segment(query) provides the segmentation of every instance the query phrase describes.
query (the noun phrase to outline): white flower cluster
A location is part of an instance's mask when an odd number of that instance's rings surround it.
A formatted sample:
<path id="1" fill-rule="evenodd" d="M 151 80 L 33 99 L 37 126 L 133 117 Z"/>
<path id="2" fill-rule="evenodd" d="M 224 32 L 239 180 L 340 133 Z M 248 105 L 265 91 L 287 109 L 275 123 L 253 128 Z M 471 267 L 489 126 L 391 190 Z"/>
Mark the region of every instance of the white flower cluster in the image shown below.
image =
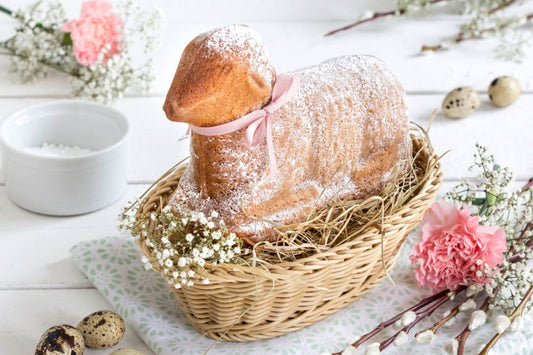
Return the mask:
<path id="1" fill-rule="evenodd" d="M 11 15 L 19 22 L 15 30 L 16 34 L 4 42 L 0 42 L 0 48 L 8 52 L 4 53 L 11 56 L 9 71 L 19 80 L 23 82 L 33 82 L 47 77 L 49 68 L 53 68 L 67 72 L 72 71 L 77 65 L 74 55 L 64 44 L 64 38 L 65 34 L 60 27 L 66 20 L 64 9 L 59 1 L 55 0 L 39 2 L 25 10 L 19 10 Z"/>
<path id="2" fill-rule="evenodd" d="M 149 90 L 155 80 L 155 72 L 150 55 L 159 38 L 159 31 L 162 20 L 160 11 L 143 9 L 132 0 L 127 0 L 115 6 L 113 11 L 124 20 L 124 27 L 121 33 L 119 51 L 106 60 L 109 47 L 103 49 L 96 64 L 88 66 L 83 66 L 77 62 L 72 50 L 72 42 L 69 35 L 61 30 L 61 26 L 67 21 L 63 7 L 58 0 L 42 0 L 32 5 L 26 10 L 19 10 L 11 15 L 19 22 L 14 36 L 4 42 L 0 42 L 0 54 L 11 55 L 9 71 L 22 82 L 34 82 L 45 78 L 51 68 L 71 76 L 73 96 L 113 105 L 128 90 L 143 92 Z M 146 59 L 134 63 L 133 54 L 140 49 Z"/>
<path id="3" fill-rule="evenodd" d="M 491 304 L 488 306 L 492 309 L 500 309 L 508 315 L 512 313 L 522 300 L 524 296 L 533 283 L 533 273 L 530 266 L 527 265 L 526 261 L 514 262 L 510 262 L 506 260 L 499 273 L 494 276 L 491 283 L 484 287 L 491 298 Z M 527 312 L 531 307 L 531 301 L 526 310 Z"/>
<path id="4" fill-rule="evenodd" d="M 150 59 L 144 66 L 137 68 L 133 67 L 131 57 L 123 52 L 112 56 L 105 62 L 102 61 L 94 65 L 79 68 L 77 76 L 71 78 L 73 94 L 74 96 L 87 99 L 106 104 L 114 103 L 123 97 L 124 92 L 130 88 L 136 89 L 141 92 L 149 90 L 155 80 L 154 69 Z"/>
<path id="5" fill-rule="evenodd" d="M 243 247 L 243 242 L 233 233 L 228 232 L 223 220 L 215 210 L 208 216 L 201 212 L 192 211 L 183 206 L 172 208 L 167 206 L 159 213 L 151 213 L 149 220 L 142 221 L 136 220 L 130 212 L 124 212 L 121 216 L 121 228 L 132 232 L 137 238 L 142 234 L 146 246 L 153 252 L 154 258 L 143 257 L 143 261 L 147 269 L 153 268 L 156 263 L 166 276 L 169 284 L 178 289 L 184 286 L 191 286 L 198 282 L 209 284 L 209 270 L 208 265 L 231 263 L 237 264 L 242 262 L 242 257 L 250 253 L 249 249 Z"/>
<path id="6" fill-rule="evenodd" d="M 109 48 L 104 48 L 100 54 L 98 63 L 85 67 L 80 67 L 77 75 L 72 78 L 74 96 L 92 100 L 107 104 L 116 103 L 129 88 L 142 93 L 148 91 L 155 81 L 155 71 L 152 59 L 148 58 L 145 62 L 136 63 L 133 59 L 133 52 L 141 46 L 144 56 L 149 56 L 159 42 L 162 13 L 158 10 L 145 10 L 132 0 L 126 0 L 116 5 L 116 12 L 125 21 L 120 40 L 119 53 L 112 56 L 107 60 L 104 59 Z"/>

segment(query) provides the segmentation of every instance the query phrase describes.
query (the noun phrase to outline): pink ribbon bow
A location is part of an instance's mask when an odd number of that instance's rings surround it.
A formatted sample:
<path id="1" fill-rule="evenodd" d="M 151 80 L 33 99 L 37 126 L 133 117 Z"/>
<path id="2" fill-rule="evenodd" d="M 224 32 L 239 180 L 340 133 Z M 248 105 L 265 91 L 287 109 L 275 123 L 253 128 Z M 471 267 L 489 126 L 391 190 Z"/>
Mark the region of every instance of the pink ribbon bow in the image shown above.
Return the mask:
<path id="1" fill-rule="evenodd" d="M 248 148 L 257 147 L 266 137 L 269 154 L 270 164 L 270 171 L 268 177 L 270 179 L 277 173 L 277 166 L 273 142 L 272 133 L 273 113 L 294 96 L 300 87 L 300 81 L 298 76 L 292 77 L 284 75 L 278 75 L 273 88 L 271 102 L 263 108 L 249 113 L 241 118 L 235 120 L 221 125 L 209 127 L 200 127 L 189 124 L 189 129 L 201 135 L 210 136 L 216 136 L 231 133 L 246 127 L 245 138 L 245 142 Z"/>

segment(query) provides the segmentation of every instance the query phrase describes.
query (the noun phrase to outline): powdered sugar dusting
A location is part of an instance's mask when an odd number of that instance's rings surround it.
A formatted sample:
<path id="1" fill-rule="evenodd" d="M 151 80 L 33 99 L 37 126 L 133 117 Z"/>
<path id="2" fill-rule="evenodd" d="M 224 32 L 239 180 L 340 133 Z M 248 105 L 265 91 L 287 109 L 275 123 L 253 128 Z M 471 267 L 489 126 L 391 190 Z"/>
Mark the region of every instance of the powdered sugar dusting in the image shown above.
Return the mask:
<path id="1" fill-rule="evenodd" d="M 299 70 L 288 75 L 299 75 L 302 84 L 301 89 L 291 100 L 274 113 L 273 136 L 278 168 L 277 174 L 273 182 L 266 179 L 269 167 L 266 141 L 251 150 L 245 147 L 243 140 L 243 130 L 222 136 L 208 137 L 193 134 L 191 138 L 191 162 L 170 204 L 187 202 L 191 208 L 208 213 L 214 209 L 223 217 L 231 231 L 255 241 L 272 237 L 272 221 L 283 224 L 301 221 L 315 209 L 331 199 L 362 198 L 379 193 L 384 184 L 390 180 L 409 157 L 411 147 L 404 91 L 394 76 L 379 59 L 368 56 L 350 56 L 329 60 L 320 65 Z M 262 62 L 264 49 L 251 46 L 257 53 L 252 54 L 247 43 L 259 40 L 253 31 L 242 25 L 216 31 L 208 41 L 211 48 L 219 53 L 236 54 L 243 45 L 247 48 L 245 56 L 255 63 Z M 208 186 L 199 186 L 197 174 L 201 167 L 209 168 Z M 200 145 L 205 152 L 196 151 Z"/>
<path id="2" fill-rule="evenodd" d="M 272 82 L 273 74 L 271 69 L 270 60 L 261 38 L 257 32 L 248 26 L 242 25 L 230 25 L 230 26 L 219 28 L 214 30 L 208 34 L 208 39 L 205 44 L 208 50 L 208 55 L 214 53 L 220 55 L 224 58 L 231 58 L 235 56 L 246 59 L 252 70 L 261 76 L 268 83 Z"/>

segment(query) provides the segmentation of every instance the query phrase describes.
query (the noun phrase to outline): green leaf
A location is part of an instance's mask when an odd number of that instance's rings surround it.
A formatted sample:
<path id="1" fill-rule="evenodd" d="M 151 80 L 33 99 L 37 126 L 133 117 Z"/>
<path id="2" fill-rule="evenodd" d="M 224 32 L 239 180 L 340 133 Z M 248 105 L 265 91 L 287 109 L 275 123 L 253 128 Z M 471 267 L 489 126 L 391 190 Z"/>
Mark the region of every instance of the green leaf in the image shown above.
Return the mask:
<path id="1" fill-rule="evenodd" d="M 63 36 L 62 43 L 61 41 L 62 45 L 71 46 L 73 44 L 71 36 L 69 32 L 65 32 Z"/>
<path id="2" fill-rule="evenodd" d="M 480 206 L 484 204 L 485 204 L 486 200 L 486 198 L 476 198 L 472 201 L 472 205 L 479 206 Z"/>
<path id="3" fill-rule="evenodd" d="M 487 192 L 486 193 L 487 205 L 490 206 L 494 205 L 497 201 L 498 197 L 499 199 L 499 194 L 498 194 L 493 191 L 489 191 Z"/>

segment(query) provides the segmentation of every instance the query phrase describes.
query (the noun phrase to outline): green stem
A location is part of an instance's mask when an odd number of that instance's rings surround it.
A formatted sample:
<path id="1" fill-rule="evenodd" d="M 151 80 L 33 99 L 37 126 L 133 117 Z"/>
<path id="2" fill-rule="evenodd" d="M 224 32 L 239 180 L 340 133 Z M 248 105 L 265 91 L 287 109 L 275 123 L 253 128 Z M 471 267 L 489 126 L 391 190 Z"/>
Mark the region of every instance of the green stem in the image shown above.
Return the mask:
<path id="1" fill-rule="evenodd" d="M 12 11 L 6 8 L 1 5 L 0 6 L 0 12 L 2 12 L 8 15 L 8 16 L 12 16 Z"/>

